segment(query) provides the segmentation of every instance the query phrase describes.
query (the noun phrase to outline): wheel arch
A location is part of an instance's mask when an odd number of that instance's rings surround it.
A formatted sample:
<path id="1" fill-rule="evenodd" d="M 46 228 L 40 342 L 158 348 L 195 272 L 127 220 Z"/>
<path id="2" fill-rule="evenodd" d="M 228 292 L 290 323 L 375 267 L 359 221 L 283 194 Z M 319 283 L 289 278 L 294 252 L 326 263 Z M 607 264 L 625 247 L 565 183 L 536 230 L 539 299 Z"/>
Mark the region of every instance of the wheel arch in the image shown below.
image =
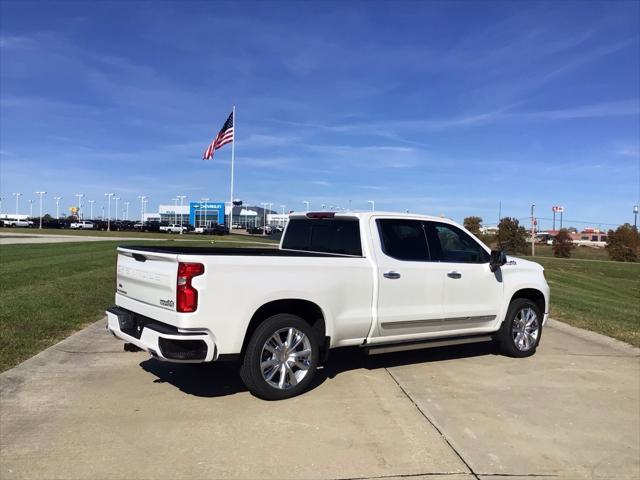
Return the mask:
<path id="1" fill-rule="evenodd" d="M 241 356 L 243 356 L 250 339 L 257 327 L 268 318 L 274 315 L 282 313 L 286 313 L 298 316 L 310 324 L 316 334 L 321 350 L 321 359 L 326 357 L 328 353 L 330 343 L 330 339 L 327 335 L 327 330 L 326 317 L 321 307 L 315 303 L 309 300 L 294 298 L 288 298 L 269 301 L 262 305 L 254 312 L 245 332 L 244 338 L 241 351 Z"/>
<path id="2" fill-rule="evenodd" d="M 544 293 L 540 290 L 536 288 L 522 288 L 514 292 L 509 302 L 510 305 L 515 299 L 521 298 L 526 299 L 531 301 L 536 304 L 540 311 L 543 316 L 546 312 L 546 299 Z"/>

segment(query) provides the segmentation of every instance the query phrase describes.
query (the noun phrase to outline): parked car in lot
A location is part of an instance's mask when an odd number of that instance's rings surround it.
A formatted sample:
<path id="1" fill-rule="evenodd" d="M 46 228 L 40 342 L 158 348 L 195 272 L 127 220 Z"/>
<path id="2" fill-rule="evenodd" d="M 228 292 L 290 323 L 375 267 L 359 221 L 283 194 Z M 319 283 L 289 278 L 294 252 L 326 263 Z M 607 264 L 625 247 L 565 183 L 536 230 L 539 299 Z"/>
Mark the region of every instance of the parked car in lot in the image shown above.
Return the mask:
<path id="1" fill-rule="evenodd" d="M 172 224 L 168 224 L 170 225 L 161 225 L 159 228 L 160 232 L 169 233 L 184 233 L 188 230 L 186 225 Z"/>
<path id="2" fill-rule="evenodd" d="M 112 222 L 111 223 L 111 230 L 122 231 L 130 231 L 135 230 L 134 226 L 136 222 L 125 220 L 117 220 Z"/>
<path id="3" fill-rule="evenodd" d="M 357 346 L 371 354 L 416 348 L 493 340 L 504 354 L 518 358 L 535 354 L 549 310 L 549 288 L 540 265 L 523 259 L 508 257 L 501 251 L 492 251 L 456 222 L 436 217 L 380 212 L 355 213 L 313 212 L 305 214 L 292 214 L 278 248 L 213 248 L 170 246 L 123 246 L 118 248 L 116 306 L 107 310 L 108 329 L 116 336 L 143 349 L 157 359 L 178 362 L 203 362 L 240 359 L 240 375 L 250 392 L 263 399 L 281 399 L 299 394 L 308 387 L 319 364 L 327 360 L 331 348 Z M 520 371 L 535 367 L 529 363 L 513 366 Z"/>
<path id="4" fill-rule="evenodd" d="M 160 232 L 161 227 L 169 225 L 170 224 L 162 222 L 154 221 L 146 221 L 142 223 L 138 222 L 134 224 L 134 230 L 142 231 L 147 232 Z"/>
<path id="5" fill-rule="evenodd" d="M 77 221 L 70 224 L 70 228 L 73 229 L 85 230 L 90 229 L 95 229 L 95 225 L 93 221 L 88 221 L 82 220 L 84 221 Z"/>

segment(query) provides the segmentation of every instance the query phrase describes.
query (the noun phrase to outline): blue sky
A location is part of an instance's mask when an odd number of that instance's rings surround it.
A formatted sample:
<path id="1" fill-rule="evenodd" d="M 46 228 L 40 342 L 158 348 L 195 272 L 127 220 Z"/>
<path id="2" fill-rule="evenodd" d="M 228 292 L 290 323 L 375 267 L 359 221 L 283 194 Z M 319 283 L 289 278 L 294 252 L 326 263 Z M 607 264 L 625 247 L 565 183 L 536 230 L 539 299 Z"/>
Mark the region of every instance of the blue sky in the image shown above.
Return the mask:
<path id="1" fill-rule="evenodd" d="M 270 202 L 300 211 L 306 199 L 318 210 L 321 204 L 367 209 L 367 200 L 376 200 L 376 209 L 411 211 L 452 217 L 481 215 L 487 224 L 496 222 L 500 200 L 503 216 L 526 217 L 533 201 L 542 217 L 551 217 L 551 205 L 564 205 L 565 218 L 605 224 L 632 221 L 631 209 L 640 196 L 640 2 L 393 2 L 256 2 L 33 2 L 1 1 L 0 7 L 0 186 L 4 211 L 15 211 L 12 192 L 22 191 L 22 214 L 37 190 L 47 190 L 45 210 L 54 211 L 52 196 L 61 195 L 65 210 L 76 203 L 72 195 L 81 192 L 101 206 L 108 191 L 137 204 L 137 195 L 149 195 L 151 211 L 180 193 L 196 199 L 229 200 L 230 144 L 217 152 L 213 162 L 201 161 L 202 151 L 224 122 L 233 104 L 237 105 L 236 196 L 252 204 Z"/>

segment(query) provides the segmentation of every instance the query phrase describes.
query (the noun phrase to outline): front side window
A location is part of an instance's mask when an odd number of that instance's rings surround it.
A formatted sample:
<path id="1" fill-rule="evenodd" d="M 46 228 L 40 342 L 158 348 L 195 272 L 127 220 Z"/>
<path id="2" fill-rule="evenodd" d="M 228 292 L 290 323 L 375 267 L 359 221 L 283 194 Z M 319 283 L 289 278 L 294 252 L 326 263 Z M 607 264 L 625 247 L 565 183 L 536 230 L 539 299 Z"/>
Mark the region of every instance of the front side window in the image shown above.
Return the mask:
<path id="1" fill-rule="evenodd" d="M 475 240 L 462 230 L 452 225 L 436 222 L 424 222 L 425 230 L 428 239 L 432 260 L 443 262 L 458 263 L 485 263 L 489 261 L 489 255 Z"/>
<path id="2" fill-rule="evenodd" d="M 430 257 L 427 242 L 421 221 L 404 219 L 378 219 L 377 223 L 383 251 L 388 256 L 399 260 L 408 261 L 429 261 Z"/>

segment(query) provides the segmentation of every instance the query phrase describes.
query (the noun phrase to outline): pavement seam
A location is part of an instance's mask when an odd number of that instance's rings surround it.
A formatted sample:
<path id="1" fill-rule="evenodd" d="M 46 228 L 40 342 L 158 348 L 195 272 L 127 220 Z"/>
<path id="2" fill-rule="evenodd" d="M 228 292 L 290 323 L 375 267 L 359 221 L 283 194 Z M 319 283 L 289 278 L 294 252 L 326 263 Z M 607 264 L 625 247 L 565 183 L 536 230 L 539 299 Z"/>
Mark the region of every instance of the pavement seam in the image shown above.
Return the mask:
<path id="1" fill-rule="evenodd" d="M 403 393 L 428 422 L 438 433 L 469 471 L 472 476 L 477 480 L 480 480 L 480 478 L 467 461 L 466 461 L 461 454 L 453 445 L 440 429 L 427 415 L 413 399 L 389 370 L 386 367 L 385 370 Z"/>
<path id="2" fill-rule="evenodd" d="M 392 478 L 410 478 L 414 477 L 437 476 L 459 476 L 461 475 L 470 476 L 474 475 L 472 473 L 464 472 L 431 472 L 427 473 L 400 474 L 393 474 L 377 476 L 353 477 L 339 478 L 334 480 L 372 480 Z"/>

